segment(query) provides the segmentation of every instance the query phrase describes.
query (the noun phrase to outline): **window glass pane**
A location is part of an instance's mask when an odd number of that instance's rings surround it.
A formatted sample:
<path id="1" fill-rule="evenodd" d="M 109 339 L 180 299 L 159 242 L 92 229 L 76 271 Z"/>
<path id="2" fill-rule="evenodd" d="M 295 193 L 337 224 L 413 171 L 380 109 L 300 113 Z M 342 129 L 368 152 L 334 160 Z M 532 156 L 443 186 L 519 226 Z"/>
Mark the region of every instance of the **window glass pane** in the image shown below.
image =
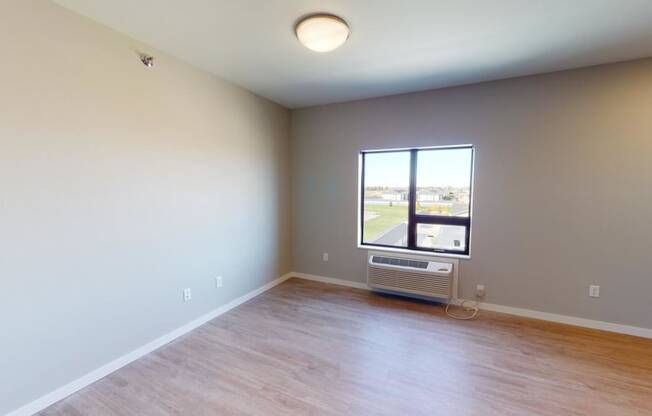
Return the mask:
<path id="1" fill-rule="evenodd" d="M 417 155 L 417 199 L 416 213 L 420 215 L 434 215 L 468 217 L 470 209 L 470 189 L 471 177 L 472 149 L 468 148 L 444 149 L 420 150 Z"/>
<path id="2" fill-rule="evenodd" d="M 449 250 L 460 251 L 464 252 L 466 249 L 465 226 L 460 226 L 429 224 L 417 224 L 417 246 L 423 248 Z"/>
<path id="3" fill-rule="evenodd" d="M 408 200 L 410 167 L 410 152 L 400 152 L 370 153 L 365 154 L 364 177 L 364 207 L 363 242 L 383 245 L 407 247 Z"/>

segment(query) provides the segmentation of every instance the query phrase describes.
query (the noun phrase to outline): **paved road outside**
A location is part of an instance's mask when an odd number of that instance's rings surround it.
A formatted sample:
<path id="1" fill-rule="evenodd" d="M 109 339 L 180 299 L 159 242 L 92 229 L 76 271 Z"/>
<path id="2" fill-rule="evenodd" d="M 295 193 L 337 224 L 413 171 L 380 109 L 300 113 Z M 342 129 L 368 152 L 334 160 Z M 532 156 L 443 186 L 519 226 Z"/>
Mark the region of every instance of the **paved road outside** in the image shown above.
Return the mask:
<path id="1" fill-rule="evenodd" d="M 392 228 L 374 240 L 373 243 L 394 246 L 407 246 L 407 223 L 401 223 Z M 437 243 L 437 248 L 448 248 L 452 249 L 456 248 L 454 241 L 458 240 L 463 243 L 464 241 L 464 233 L 463 229 L 453 228 L 446 228 L 442 227 L 435 238 Z M 419 246 L 423 246 L 425 241 L 428 237 L 424 234 L 418 234 L 417 245 Z"/>

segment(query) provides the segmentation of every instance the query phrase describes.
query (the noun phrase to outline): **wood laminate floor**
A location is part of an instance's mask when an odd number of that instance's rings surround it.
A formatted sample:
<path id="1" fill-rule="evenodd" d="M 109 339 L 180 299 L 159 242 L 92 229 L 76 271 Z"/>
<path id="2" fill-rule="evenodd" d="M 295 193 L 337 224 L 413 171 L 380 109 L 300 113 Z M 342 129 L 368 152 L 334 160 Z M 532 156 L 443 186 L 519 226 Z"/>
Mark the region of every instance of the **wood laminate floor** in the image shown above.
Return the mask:
<path id="1" fill-rule="evenodd" d="M 292 279 L 39 413 L 43 416 L 116 415 L 127 416 L 172 415 L 334 415 L 390 415 L 394 416 L 443 415 L 583 415 L 600 416 L 652 415 L 652 341 L 483 311 L 477 321 L 464 322 L 447 319 L 440 306 L 373 294 L 366 291 Z"/>

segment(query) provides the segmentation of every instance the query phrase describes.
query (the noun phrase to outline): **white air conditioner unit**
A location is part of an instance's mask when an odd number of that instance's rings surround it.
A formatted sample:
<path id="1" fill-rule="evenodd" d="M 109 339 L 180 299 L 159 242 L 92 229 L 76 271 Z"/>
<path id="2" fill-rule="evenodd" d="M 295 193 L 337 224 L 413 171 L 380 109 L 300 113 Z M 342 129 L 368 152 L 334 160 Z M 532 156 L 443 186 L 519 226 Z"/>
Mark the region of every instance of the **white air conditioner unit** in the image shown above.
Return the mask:
<path id="1" fill-rule="evenodd" d="M 386 255 L 373 253 L 369 255 L 367 266 L 367 282 L 369 287 L 383 291 L 396 292 L 401 294 L 414 295 L 449 301 L 454 295 L 453 264 L 403 256 Z"/>

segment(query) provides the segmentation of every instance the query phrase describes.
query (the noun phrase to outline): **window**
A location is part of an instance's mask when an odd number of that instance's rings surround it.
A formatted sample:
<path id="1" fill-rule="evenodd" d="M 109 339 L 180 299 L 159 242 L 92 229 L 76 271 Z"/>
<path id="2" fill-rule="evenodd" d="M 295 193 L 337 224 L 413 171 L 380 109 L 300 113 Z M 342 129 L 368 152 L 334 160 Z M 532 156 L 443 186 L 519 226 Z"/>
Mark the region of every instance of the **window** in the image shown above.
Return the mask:
<path id="1" fill-rule="evenodd" d="M 473 157 L 473 148 L 469 146 L 361 152 L 361 213 L 360 224 L 362 245 L 468 255 L 470 236 Z"/>

